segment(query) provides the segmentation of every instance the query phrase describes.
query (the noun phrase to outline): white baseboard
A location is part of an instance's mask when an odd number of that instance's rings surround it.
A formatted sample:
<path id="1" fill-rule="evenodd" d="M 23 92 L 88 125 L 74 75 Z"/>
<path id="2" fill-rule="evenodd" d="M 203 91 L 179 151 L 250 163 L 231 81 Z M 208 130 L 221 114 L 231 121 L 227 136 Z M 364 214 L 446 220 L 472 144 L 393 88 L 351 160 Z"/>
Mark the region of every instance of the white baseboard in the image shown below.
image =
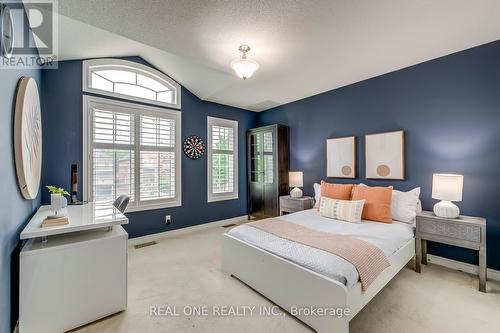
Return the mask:
<path id="1" fill-rule="evenodd" d="M 474 275 L 479 275 L 479 266 L 442 257 L 434 255 L 428 254 L 428 262 L 435 264 Z M 498 281 L 500 281 L 500 271 L 492 269 L 487 269 L 487 275 L 488 279 Z"/>
<path id="2" fill-rule="evenodd" d="M 158 241 L 163 239 L 188 233 L 207 229 L 216 227 L 220 227 L 229 224 L 240 224 L 248 220 L 248 216 L 246 215 L 242 216 L 226 219 L 207 223 L 184 228 L 148 235 L 143 236 L 129 239 L 128 244 L 133 246 L 134 245 L 155 241 Z"/>

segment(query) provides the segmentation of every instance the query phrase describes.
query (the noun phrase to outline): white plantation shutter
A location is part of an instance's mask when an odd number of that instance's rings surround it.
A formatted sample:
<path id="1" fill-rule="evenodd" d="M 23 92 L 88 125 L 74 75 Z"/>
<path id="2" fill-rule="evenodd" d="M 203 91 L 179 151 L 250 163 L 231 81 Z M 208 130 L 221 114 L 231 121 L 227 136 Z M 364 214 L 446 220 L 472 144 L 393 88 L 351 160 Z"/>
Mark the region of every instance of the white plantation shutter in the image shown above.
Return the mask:
<path id="1" fill-rule="evenodd" d="M 86 189 L 88 199 L 97 203 L 110 204 L 120 195 L 125 194 L 131 197 L 130 210 L 137 210 L 176 206 L 180 205 L 180 112 L 93 97 L 85 96 L 85 101 L 87 133 L 86 152 L 88 159 L 86 170 L 88 188 Z"/>
<path id="2" fill-rule="evenodd" d="M 130 114 L 103 110 L 94 108 L 92 118 L 92 135 L 93 141 L 92 164 L 92 176 L 93 182 L 92 187 L 93 199 L 96 203 L 109 204 L 113 203 L 116 197 L 124 194 L 130 196 L 131 201 L 135 201 L 134 190 L 134 115 Z"/>
<path id="3" fill-rule="evenodd" d="M 207 117 L 208 145 L 208 202 L 215 201 L 234 199 L 238 198 L 238 169 L 237 171 L 238 123 L 235 121 L 211 117 Z"/>
<path id="4" fill-rule="evenodd" d="M 175 188 L 176 182 L 175 171 L 176 167 L 175 162 L 175 120 L 157 117 L 141 116 L 140 125 L 140 175 L 141 179 L 140 186 L 140 194 L 141 200 L 146 200 L 170 199 L 175 198 Z"/>

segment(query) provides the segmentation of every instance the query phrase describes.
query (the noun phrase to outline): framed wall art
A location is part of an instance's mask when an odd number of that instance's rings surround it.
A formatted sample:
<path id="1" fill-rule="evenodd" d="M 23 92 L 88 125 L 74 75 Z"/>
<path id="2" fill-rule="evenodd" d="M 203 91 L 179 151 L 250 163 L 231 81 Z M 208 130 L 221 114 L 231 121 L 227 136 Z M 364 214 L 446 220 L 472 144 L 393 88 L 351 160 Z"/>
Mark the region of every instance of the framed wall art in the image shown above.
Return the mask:
<path id="1" fill-rule="evenodd" d="M 354 136 L 347 137 L 327 139 L 327 177 L 344 178 L 356 178 L 356 137 Z"/>
<path id="2" fill-rule="evenodd" d="M 403 180 L 405 179 L 405 163 L 404 140 L 404 130 L 389 132 L 365 135 L 365 156 L 366 178 L 371 179 L 380 179 Z"/>

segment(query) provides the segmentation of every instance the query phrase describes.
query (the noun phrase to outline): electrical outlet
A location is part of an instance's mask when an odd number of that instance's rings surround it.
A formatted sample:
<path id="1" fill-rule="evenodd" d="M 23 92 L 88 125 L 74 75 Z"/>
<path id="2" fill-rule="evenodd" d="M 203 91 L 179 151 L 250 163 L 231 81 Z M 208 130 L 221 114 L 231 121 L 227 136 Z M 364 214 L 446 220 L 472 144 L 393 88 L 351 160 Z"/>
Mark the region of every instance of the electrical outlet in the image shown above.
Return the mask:
<path id="1" fill-rule="evenodd" d="M 171 223 L 171 217 L 170 215 L 166 215 L 165 218 L 165 224 L 168 225 Z"/>

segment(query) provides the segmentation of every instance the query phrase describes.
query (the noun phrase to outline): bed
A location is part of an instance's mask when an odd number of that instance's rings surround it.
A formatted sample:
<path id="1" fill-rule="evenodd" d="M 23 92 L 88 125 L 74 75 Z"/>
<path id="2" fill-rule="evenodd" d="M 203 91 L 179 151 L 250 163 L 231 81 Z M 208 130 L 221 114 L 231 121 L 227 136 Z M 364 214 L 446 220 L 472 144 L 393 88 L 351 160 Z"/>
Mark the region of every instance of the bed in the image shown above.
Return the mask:
<path id="1" fill-rule="evenodd" d="M 224 234 L 222 244 L 222 270 L 242 281 L 320 333 L 347 333 L 349 329 L 349 322 L 399 271 L 415 256 L 415 246 L 414 229 L 411 224 L 396 222 L 389 224 L 365 221 L 361 224 L 353 224 L 322 217 L 315 209 L 311 209 L 279 217 L 283 220 L 320 231 L 353 236 L 366 241 L 380 248 L 387 257 L 391 265 L 381 273 L 366 291 L 362 291 L 357 272 L 354 266 L 338 256 L 275 236 L 247 225 L 238 226 Z M 344 316 L 319 315 L 307 309 L 323 309 L 327 311 L 334 309 L 349 309 L 349 314 Z"/>

